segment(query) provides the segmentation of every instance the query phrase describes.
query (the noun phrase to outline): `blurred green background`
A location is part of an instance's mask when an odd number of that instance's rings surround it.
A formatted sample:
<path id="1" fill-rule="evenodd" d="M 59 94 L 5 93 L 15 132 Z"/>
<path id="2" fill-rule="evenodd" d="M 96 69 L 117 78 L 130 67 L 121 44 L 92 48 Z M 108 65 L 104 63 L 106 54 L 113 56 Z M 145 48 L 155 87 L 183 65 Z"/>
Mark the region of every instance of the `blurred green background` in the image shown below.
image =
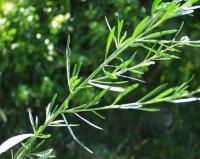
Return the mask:
<path id="1" fill-rule="evenodd" d="M 111 25 L 115 25 L 118 19 L 124 19 L 125 23 L 125 28 L 130 34 L 138 22 L 144 17 L 150 13 L 152 1 L 148 0 L 76 0 L 72 1 L 68 0 L 0 0 L 0 143 L 9 137 L 22 133 L 31 132 L 31 128 L 28 118 L 27 109 L 31 107 L 34 115 L 38 115 L 41 123 L 44 117 L 45 108 L 53 95 L 57 92 L 59 96 L 57 103 L 61 103 L 68 94 L 65 67 L 65 51 L 67 35 L 71 35 L 72 65 L 83 61 L 83 66 L 81 72 L 82 76 L 87 76 L 102 62 L 104 55 L 107 36 L 109 32 L 104 19 L 105 15 L 109 20 Z M 53 138 L 49 140 L 43 148 L 54 148 L 58 159 L 143 159 L 196 159 L 200 158 L 200 102 L 187 104 L 178 105 L 166 104 L 159 104 L 161 111 L 157 113 L 151 113 L 136 111 L 115 111 L 103 112 L 107 119 L 102 121 L 90 114 L 86 114 L 87 117 L 103 127 L 104 131 L 100 131 L 94 130 L 83 123 L 75 131 L 78 137 L 95 152 L 94 156 L 89 154 L 73 141 L 66 129 L 53 129 L 47 130 L 53 132 Z M 200 49 L 189 48 L 183 48 L 179 55 L 183 58 L 180 60 L 162 62 L 150 68 L 143 77 L 147 82 L 144 87 L 144 92 L 140 92 L 136 95 L 141 95 L 151 88 L 161 83 L 169 83 L 174 86 L 180 84 L 195 74 L 195 78 L 191 83 L 191 89 L 197 88 L 200 84 L 199 80 L 200 76 Z M 188 16 L 169 21 L 166 25 L 160 27 L 179 27 L 182 21 L 186 21 L 181 35 L 188 35 L 191 39 L 196 40 L 200 39 L 200 11 L 197 10 L 193 17 Z M 76 102 L 83 102 L 94 95 L 94 92 L 87 91 L 80 96 Z M 72 116 L 68 117 L 71 122 L 80 122 Z M 109 96 L 104 99 L 106 104 L 113 97 Z M 133 96 L 129 95 L 126 100 L 130 100 Z"/>

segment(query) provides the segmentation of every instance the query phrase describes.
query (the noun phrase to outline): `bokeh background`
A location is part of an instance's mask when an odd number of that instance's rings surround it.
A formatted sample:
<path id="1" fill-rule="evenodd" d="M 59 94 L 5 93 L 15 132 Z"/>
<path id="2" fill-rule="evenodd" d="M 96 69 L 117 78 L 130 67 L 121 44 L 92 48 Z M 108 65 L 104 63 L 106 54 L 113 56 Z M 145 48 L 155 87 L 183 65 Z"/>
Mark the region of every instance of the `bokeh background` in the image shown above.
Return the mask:
<path id="1" fill-rule="evenodd" d="M 65 62 L 65 51 L 67 36 L 71 34 L 72 64 L 83 62 L 81 74 L 86 77 L 102 62 L 104 55 L 106 40 L 109 32 L 104 19 L 105 15 L 109 20 L 111 25 L 115 25 L 118 19 L 124 19 L 125 23 L 125 30 L 131 33 L 138 22 L 144 17 L 150 13 L 152 1 L 147 0 L 58 0 L 0 0 L 0 143 L 9 137 L 23 133 L 31 132 L 31 127 L 28 118 L 27 109 L 31 107 L 34 115 L 38 115 L 41 123 L 44 118 L 45 108 L 53 95 L 57 92 L 58 96 L 57 103 L 61 103 L 68 94 L 66 77 Z M 81 126 L 75 131 L 78 137 L 95 152 L 94 156 L 89 154 L 73 141 L 66 129 L 50 129 L 46 131 L 52 131 L 53 137 L 42 147 L 45 149 L 53 147 L 58 159 L 144 159 L 200 159 L 200 102 L 178 105 L 170 104 L 159 104 L 161 111 L 156 113 L 152 113 L 137 111 L 107 111 L 102 114 L 106 116 L 106 120 L 100 120 L 90 114 L 84 115 L 93 121 L 103 127 L 105 131 L 97 131 L 81 122 L 72 116 L 68 117 L 70 121 L 81 123 Z M 180 84 L 188 79 L 194 74 L 196 76 L 191 83 L 191 89 L 195 89 L 200 86 L 200 48 L 184 48 L 178 55 L 182 57 L 181 60 L 176 60 L 164 62 L 160 62 L 148 70 L 143 78 L 146 82 L 143 92 L 137 92 L 138 96 L 161 83 L 169 83 L 174 86 Z M 200 11 L 197 10 L 194 16 L 189 16 L 183 17 L 169 21 L 164 27 L 169 27 L 178 28 L 182 21 L 186 21 L 181 35 L 188 35 L 191 39 L 196 40 L 200 39 Z M 87 91 L 75 100 L 81 103 L 94 96 L 94 91 Z M 111 100 L 113 96 L 107 96 L 104 100 L 105 103 Z M 133 95 L 129 95 L 124 101 L 132 99 Z"/>

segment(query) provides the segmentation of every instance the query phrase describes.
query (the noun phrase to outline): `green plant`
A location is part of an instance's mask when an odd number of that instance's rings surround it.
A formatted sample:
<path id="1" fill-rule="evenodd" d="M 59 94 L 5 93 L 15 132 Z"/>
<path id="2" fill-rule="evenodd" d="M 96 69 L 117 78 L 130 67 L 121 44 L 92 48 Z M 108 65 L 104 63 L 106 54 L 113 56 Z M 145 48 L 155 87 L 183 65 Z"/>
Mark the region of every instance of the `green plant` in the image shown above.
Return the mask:
<path id="1" fill-rule="evenodd" d="M 26 157 L 31 157 L 36 156 L 42 158 L 52 157 L 52 149 L 37 153 L 37 148 L 47 139 L 52 136 L 49 134 L 44 134 L 47 127 L 61 127 L 63 126 L 67 128 L 74 140 L 90 153 L 94 153 L 77 139 L 72 129 L 73 126 L 77 126 L 79 125 L 69 124 L 66 118 L 66 114 L 73 114 L 93 127 L 101 130 L 101 128 L 79 115 L 82 112 L 89 112 L 94 113 L 97 117 L 104 118 L 99 112 L 100 110 L 117 109 L 130 109 L 154 112 L 160 110 L 157 108 L 150 108 L 148 105 L 162 102 L 181 103 L 196 101 L 200 100 L 200 98 L 194 96 L 195 94 L 200 92 L 200 88 L 194 91 L 188 91 L 188 84 L 190 80 L 179 86 L 167 88 L 167 84 L 161 84 L 149 93 L 133 102 L 125 104 L 120 104 L 120 100 L 129 93 L 134 91 L 140 88 L 144 82 L 141 78 L 147 68 L 159 61 L 176 59 L 180 58 L 172 53 L 180 52 L 180 49 L 184 46 L 200 47 L 200 41 L 190 41 L 188 37 L 184 36 L 179 40 L 176 39 L 183 26 L 182 24 L 179 30 L 174 29 L 157 31 L 158 27 L 168 20 L 180 16 L 190 14 L 200 6 L 192 6 L 199 0 L 190 0 L 186 1 L 182 0 L 175 0 L 171 2 L 161 3 L 161 0 L 155 0 L 152 7 L 151 16 L 146 17 L 139 23 L 130 36 L 129 37 L 127 32 L 123 33 L 123 20 L 118 20 L 117 26 L 111 28 L 111 27 L 106 17 L 107 24 L 110 31 L 107 41 L 104 60 L 94 72 L 84 80 L 79 74 L 81 68 L 81 64 L 75 65 L 72 71 L 71 70 L 70 60 L 71 52 L 69 45 L 70 41 L 69 37 L 66 52 L 66 58 L 67 80 L 69 88 L 69 95 L 63 103 L 59 106 L 55 104 L 57 95 L 54 96 L 46 109 L 46 118 L 43 124 L 39 125 L 38 118 L 34 120 L 31 112 L 29 109 L 29 117 L 34 133 L 29 134 L 25 134 L 11 138 L 1 145 L 0 152 L 2 153 L 16 144 L 21 142 L 26 139 L 29 138 L 16 153 L 12 158 L 20 159 Z M 102 91 L 98 91 L 96 97 L 88 102 L 81 105 L 75 106 L 70 105 L 70 102 L 75 99 L 77 94 L 86 89 L 93 89 L 95 88 L 103 89 Z M 117 92 L 115 100 L 109 105 L 105 106 L 101 106 L 102 98 L 110 92 Z M 174 35 L 172 40 L 163 40 L 162 37 Z M 110 45 L 114 42 L 116 50 L 110 53 L 110 49 L 115 49 Z M 126 54 L 129 60 L 124 60 L 122 55 Z M 145 54 L 145 58 L 140 60 L 140 54 Z M 41 143 L 37 143 L 38 139 L 43 141 Z M 135 64 L 133 59 L 137 59 Z"/>

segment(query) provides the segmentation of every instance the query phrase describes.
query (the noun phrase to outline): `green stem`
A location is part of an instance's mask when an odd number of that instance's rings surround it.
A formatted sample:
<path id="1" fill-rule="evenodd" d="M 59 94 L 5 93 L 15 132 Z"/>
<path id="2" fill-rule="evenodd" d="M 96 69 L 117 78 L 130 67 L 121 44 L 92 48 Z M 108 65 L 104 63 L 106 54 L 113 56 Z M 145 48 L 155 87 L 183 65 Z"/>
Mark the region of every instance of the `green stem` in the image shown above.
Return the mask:
<path id="1" fill-rule="evenodd" d="M 125 45 L 124 45 L 119 48 L 105 61 L 87 78 L 86 78 L 84 82 L 75 89 L 67 98 L 62 104 L 52 117 L 43 125 L 38 129 L 37 134 L 40 134 L 44 132 L 44 130 L 48 127 L 49 123 L 50 123 L 60 115 L 66 109 L 64 104 L 66 101 L 70 101 L 81 89 L 87 85 L 89 81 L 95 77 L 105 66 L 106 65 L 110 62 L 116 57 L 120 54 L 126 49 L 130 46 L 127 44 Z M 28 144 L 26 148 L 24 147 L 18 151 L 15 158 L 18 159 L 23 159 L 31 150 L 31 149 L 36 141 L 37 140 L 37 136 L 34 136 L 27 142 Z"/>

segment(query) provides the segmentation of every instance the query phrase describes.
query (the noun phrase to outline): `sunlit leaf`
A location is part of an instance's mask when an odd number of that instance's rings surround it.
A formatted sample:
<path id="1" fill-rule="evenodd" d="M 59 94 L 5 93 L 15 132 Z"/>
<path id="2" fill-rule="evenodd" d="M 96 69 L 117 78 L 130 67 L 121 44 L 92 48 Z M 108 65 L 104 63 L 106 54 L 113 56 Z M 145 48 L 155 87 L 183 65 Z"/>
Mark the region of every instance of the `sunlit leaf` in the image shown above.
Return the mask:
<path id="1" fill-rule="evenodd" d="M 151 17 L 147 17 L 143 19 L 137 26 L 133 34 L 133 37 L 136 37 L 145 29 L 146 25 L 145 25 L 149 19 Z"/>
<path id="2" fill-rule="evenodd" d="M 140 110 L 150 112 L 157 112 L 161 110 L 157 108 L 138 108 L 138 110 Z"/>
<path id="3" fill-rule="evenodd" d="M 78 139 L 75 135 L 73 131 L 70 126 L 67 126 L 68 130 L 73 139 L 82 147 L 90 153 L 93 154 L 93 151 L 92 151 L 87 147 L 79 140 Z M 66 124 L 67 125 L 69 125 L 66 118 L 65 117 L 63 113 L 62 116 Z"/>
<path id="4" fill-rule="evenodd" d="M 112 79 L 117 79 L 117 76 L 113 73 L 107 72 L 109 71 L 104 70 L 105 75 L 109 78 Z"/>
<path id="5" fill-rule="evenodd" d="M 105 85 L 94 83 L 91 82 L 90 84 L 96 87 L 108 90 L 118 92 L 123 92 L 126 90 L 124 88 L 120 87 L 113 86 Z"/>
<path id="6" fill-rule="evenodd" d="M 152 15 L 154 13 L 158 6 L 162 1 L 163 0 L 154 0 L 151 11 Z"/>
<path id="7" fill-rule="evenodd" d="M 113 40 L 115 31 L 115 27 L 113 27 L 109 34 L 107 41 L 106 49 L 105 60 L 107 58 L 110 47 Z"/>
<path id="8" fill-rule="evenodd" d="M 35 135 L 33 134 L 21 134 L 23 135 L 18 135 L 10 138 L 4 142 L 0 145 L 0 154 L 4 153 L 5 152 L 14 146 L 18 144 L 24 140 L 33 136 Z"/>
<path id="9" fill-rule="evenodd" d="M 177 30 L 175 29 L 171 30 L 162 31 L 150 34 L 144 37 L 143 38 L 143 39 L 147 39 L 156 38 L 166 35 L 169 35 L 177 32 Z"/>
<path id="10" fill-rule="evenodd" d="M 113 105 L 117 103 L 126 95 L 137 88 L 139 85 L 140 84 L 135 84 L 129 87 L 123 92 L 119 94 L 113 103 Z"/>
<path id="11" fill-rule="evenodd" d="M 168 85 L 166 84 L 162 84 L 164 85 L 161 85 L 157 87 L 149 93 L 139 100 L 138 102 L 142 102 L 151 97 L 158 93 Z"/>

